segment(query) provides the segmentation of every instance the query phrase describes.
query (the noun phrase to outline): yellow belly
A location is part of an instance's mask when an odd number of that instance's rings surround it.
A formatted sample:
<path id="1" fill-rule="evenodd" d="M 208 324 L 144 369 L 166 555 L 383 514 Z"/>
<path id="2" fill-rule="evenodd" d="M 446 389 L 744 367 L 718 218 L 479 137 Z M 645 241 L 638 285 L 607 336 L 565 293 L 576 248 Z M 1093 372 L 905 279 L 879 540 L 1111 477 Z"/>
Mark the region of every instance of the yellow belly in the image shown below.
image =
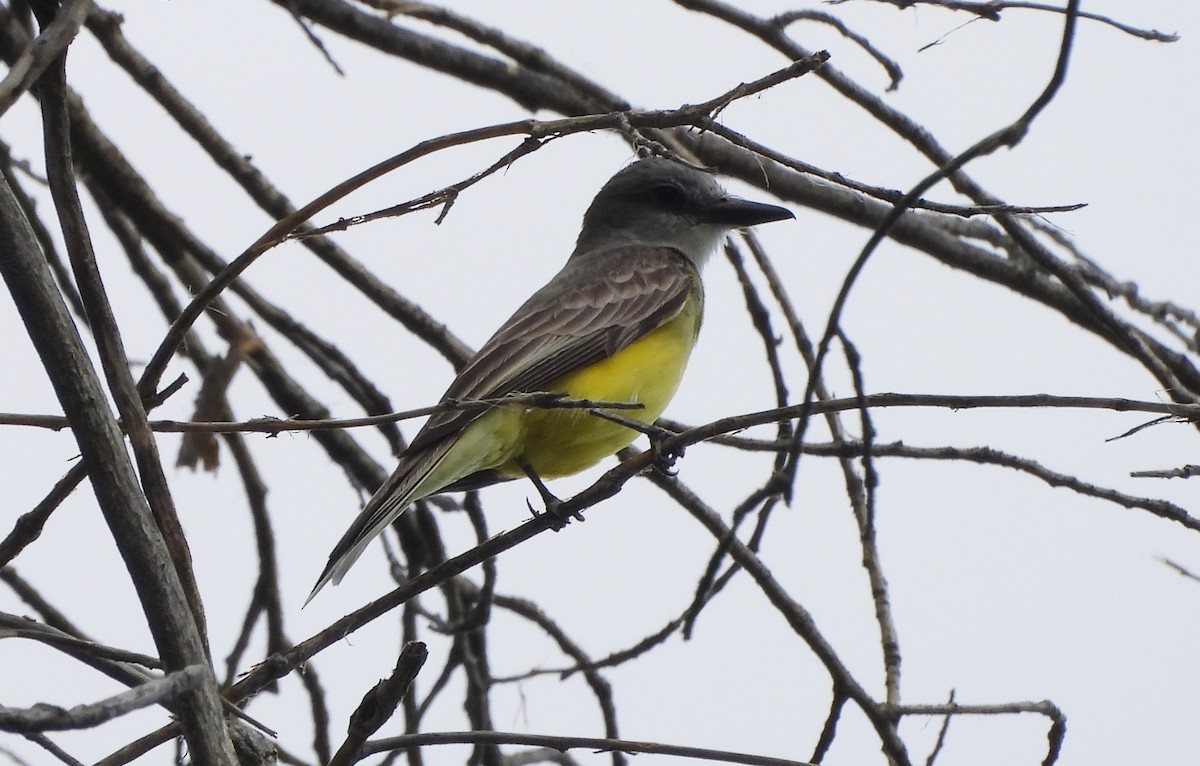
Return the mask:
<path id="1" fill-rule="evenodd" d="M 413 499 L 423 497 L 476 472 L 494 469 L 515 479 L 525 475 L 522 464 L 532 467 L 540 477 L 552 479 L 577 473 L 610 456 L 634 440 L 640 433 L 579 409 L 535 409 L 505 406 L 492 410 L 471 423 L 412 495 Z M 544 390 L 565 393 L 569 398 L 640 403 L 643 408 L 614 410 L 620 416 L 650 424 L 659 417 L 675 393 L 696 340 L 702 312 L 702 297 L 698 294 L 687 301 L 679 314 L 610 357 L 548 384 Z"/>
<path id="2" fill-rule="evenodd" d="M 678 315 L 611 357 L 562 378 L 547 387 L 550 391 L 564 391 L 570 398 L 639 403 L 643 408 L 614 410 L 620 416 L 649 424 L 658 419 L 675 393 L 695 342 L 700 318 L 699 301 L 690 300 Z M 544 478 L 567 476 L 588 468 L 632 442 L 640 432 L 576 409 L 539 409 L 526 412 L 523 446 L 519 454 L 500 469 L 510 475 L 524 475 L 517 463 L 522 460 Z"/>

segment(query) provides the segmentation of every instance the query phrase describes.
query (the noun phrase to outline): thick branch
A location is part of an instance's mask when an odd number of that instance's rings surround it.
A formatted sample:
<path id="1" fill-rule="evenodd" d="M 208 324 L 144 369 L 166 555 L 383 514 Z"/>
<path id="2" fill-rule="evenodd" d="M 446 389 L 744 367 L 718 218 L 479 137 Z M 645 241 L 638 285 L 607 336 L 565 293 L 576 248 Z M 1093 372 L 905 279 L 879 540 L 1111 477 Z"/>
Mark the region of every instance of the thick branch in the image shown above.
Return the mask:
<path id="1" fill-rule="evenodd" d="M 0 730 L 23 733 L 91 728 L 128 713 L 154 704 L 167 704 L 187 693 L 192 693 L 206 683 L 211 674 L 204 666 L 194 665 L 141 685 L 96 703 L 80 705 L 68 709 L 46 704 L 39 704 L 27 709 L 19 709 L 0 706 Z"/>
<path id="2" fill-rule="evenodd" d="M 0 270 L 62 406 L 70 421 L 101 510 L 130 572 L 162 658 L 171 669 L 208 664 L 205 652 L 169 553 L 136 478 L 115 419 L 105 405 L 106 396 L 30 228 L 7 183 L 0 183 L 0 238 L 7 246 Z M 233 752 L 224 733 L 224 723 L 214 683 L 204 684 L 181 699 L 180 712 L 194 753 L 207 755 L 211 764 L 234 764 Z"/>

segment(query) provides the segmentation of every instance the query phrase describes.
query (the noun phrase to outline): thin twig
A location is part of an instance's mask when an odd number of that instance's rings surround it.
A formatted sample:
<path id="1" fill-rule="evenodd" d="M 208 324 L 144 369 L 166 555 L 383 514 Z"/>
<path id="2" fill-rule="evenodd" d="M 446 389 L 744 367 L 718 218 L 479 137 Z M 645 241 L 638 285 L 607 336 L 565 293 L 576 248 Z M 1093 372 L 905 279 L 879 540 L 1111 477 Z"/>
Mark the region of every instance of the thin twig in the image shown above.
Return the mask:
<path id="1" fill-rule="evenodd" d="M 413 747 L 448 744 L 494 744 L 525 745 L 563 750 L 583 748 L 602 752 L 618 750 L 630 754 L 647 753 L 754 766 L 815 766 L 806 762 L 735 752 L 640 741 L 598 738 L 553 736 L 491 731 L 473 731 L 469 732 L 440 732 L 407 735 L 368 742 L 363 749 L 365 755 Z"/>

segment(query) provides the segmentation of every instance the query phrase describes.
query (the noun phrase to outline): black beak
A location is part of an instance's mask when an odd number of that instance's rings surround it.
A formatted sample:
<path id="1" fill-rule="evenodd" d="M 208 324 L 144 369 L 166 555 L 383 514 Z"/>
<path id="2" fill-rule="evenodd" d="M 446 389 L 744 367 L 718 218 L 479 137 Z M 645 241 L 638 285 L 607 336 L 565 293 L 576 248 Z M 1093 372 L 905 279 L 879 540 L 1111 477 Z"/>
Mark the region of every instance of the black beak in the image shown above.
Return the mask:
<path id="1" fill-rule="evenodd" d="M 790 210 L 779 206 L 751 201 L 732 196 L 722 198 L 702 212 L 700 217 L 703 222 L 738 227 L 746 227 L 770 222 L 796 218 Z"/>

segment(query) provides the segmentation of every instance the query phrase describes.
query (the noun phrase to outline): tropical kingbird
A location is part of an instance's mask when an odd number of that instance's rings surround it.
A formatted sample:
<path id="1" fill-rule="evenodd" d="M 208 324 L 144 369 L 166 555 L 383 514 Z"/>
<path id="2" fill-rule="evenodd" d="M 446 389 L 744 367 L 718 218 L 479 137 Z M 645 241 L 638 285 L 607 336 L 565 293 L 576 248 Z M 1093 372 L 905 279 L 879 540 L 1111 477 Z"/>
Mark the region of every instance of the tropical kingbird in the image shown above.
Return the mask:
<path id="1" fill-rule="evenodd" d="M 557 392 L 574 399 L 639 403 L 642 408 L 621 411 L 622 416 L 649 424 L 659 417 L 676 390 L 700 328 L 704 296 L 699 271 L 730 230 L 795 217 L 788 209 L 729 196 L 709 174 L 672 160 L 652 156 L 625 167 L 603 186 L 585 213 L 576 246 L 564 267 L 513 314 L 462 369 L 442 398 L 442 403 L 495 398 L 526 392 Z M 534 407 L 513 404 L 477 411 L 445 411 L 432 415 L 400 457 L 398 467 L 371 498 L 335 547 L 309 598 L 330 581 L 338 583 L 370 541 L 414 502 L 438 492 L 472 489 L 528 475 L 543 490 L 540 479 L 567 476 L 586 469 L 632 442 L 639 432 L 579 409 Z"/>

